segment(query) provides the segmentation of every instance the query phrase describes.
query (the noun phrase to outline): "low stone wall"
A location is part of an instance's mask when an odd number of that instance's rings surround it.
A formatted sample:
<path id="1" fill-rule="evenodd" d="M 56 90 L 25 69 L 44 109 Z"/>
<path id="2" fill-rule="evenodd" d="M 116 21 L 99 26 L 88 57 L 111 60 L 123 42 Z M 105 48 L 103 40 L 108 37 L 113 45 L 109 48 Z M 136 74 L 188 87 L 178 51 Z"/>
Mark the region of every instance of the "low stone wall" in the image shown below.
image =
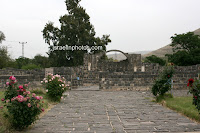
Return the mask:
<path id="1" fill-rule="evenodd" d="M 142 72 L 117 72 L 110 73 L 106 72 L 100 72 L 99 77 L 99 83 L 100 89 L 111 89 L 130 90 L 142 90 L 140 89 L 146 90 L 150 89 L 154 83 L 155 80 L 158 75 L 163 69 L 163 67 L 155 65 L 155 64 L 148 67 L 146 67 L 148 71 Z M 172 79 L 173 80 L 172 87 L 173 85 L 173 89 L 187 89 L 187 85 L 188 79 L 192 78 L 197 79 L 199 78 L 200 69 L 200 65 L 196 65 L 192 66 L 183 66 L 185 67 L 178 66 L 174 66 L 175 72 Z"/>
<path id="2" fill-rule="evenodd" d="M 4 88 L 5 86 L 5 84 L 8 80 L 9 82 L 9 77 L 13 75 L 16 77 L 19 84 L 31 83 L 30 86 L 35 87 L 41 86 L 40 82 L 45 76 L 45 69 L 28 70 L 16 69 L 11 68 L 8 68 L 4 69 L 0 69 L 0 88 Z"/>

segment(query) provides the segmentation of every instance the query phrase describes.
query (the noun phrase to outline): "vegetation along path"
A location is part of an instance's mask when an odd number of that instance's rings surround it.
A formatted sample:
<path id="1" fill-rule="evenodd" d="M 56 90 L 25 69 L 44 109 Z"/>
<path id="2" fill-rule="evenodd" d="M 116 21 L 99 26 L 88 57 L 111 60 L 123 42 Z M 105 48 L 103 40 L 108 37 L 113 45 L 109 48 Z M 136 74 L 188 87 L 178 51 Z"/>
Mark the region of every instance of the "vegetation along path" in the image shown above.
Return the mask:
<path id="1" fill-rule="evenodd" d="M 68 96 L 63 99 L 61 103 L 58 104 L 36 123 L 34 127 L 29 131 L 31 132 L 66 133 L 118 133 L 135 133 L 145 132 L 143 133 L 152 132 L 187 132 L 200 131 L 200 124 L 195 123 L 173 111 L 166 108 L 162 106 L 152 102 L 146 98 L 147 94 L 141 92 L 131 91 L 115 91 L 111 92 L 105 91 L 71 91 L 66 93 Z"/>

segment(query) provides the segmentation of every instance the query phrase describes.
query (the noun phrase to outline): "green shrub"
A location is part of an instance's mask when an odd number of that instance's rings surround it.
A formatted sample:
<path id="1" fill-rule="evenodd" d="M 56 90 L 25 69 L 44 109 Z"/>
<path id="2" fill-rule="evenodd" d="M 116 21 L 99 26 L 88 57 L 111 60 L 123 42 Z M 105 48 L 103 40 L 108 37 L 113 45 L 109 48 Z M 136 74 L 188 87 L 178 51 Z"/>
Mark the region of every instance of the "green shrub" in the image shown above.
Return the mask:
<path id="1" fill-rule="evenodd" d="M 171 89 L 171 79 L 173 75 L 174 71 L 173 66 L 166 66 L 163 71 L 163 72 L 159 74 L 158 78 L 156 79 L 154 84 L 152 88 L 152 92 L 154 96 L 161 95 L 163 95 Z"/>
<path id="2" fill-rule="evenodd" d="M 69 85 L 66 85 L 66 82 L 64 77 L 62 77 L 59 75 L 48 74 L 47 78 L 44 78 L 43 81 L 40 82 L 45 86 L 46 90 L 46 92 L 49 98 L 53 101 L 58 101 L 58 103 L 61 99 L 64 92 L 65 91 L 67 90 L 67 86 Z"/>
<path id="3" fill-rule="evenodd" d="M 188 82 L 187 86 L 189 87 L 189 93 L 193 94 L 193 104 L 195 105 L 199 112 L 200 114 L 200 80 L 189 79 Z"/>
<path id="4" fill-rule="evenodd" d="M 35 69 L 39 69 L 41 67 L 34 64 L 28 64 L 24 66 L 22 66 L 22 69 L 29 70 Z"/>
<path id="5" fill-rule="evenodd" d="M 42 102 L 41 104 L 40 100 L 43 97 L 35 96 L 34 92 L 31 96 L 30 92 L 28 96 L 28 94 L 22 95 L 18 95 L 18 96 L 13 98 L 11 102 L 6 105 L 8 110 L 9 115 L 8 115 L 10 119 L 11 123 L 11 124 L 15 129 L 19 129 L 19 130 L 23 129 L 27 127 L 33 123 L 37 120 L 38 116 L 42 111 Z"/>
<path id="6" fill-rule="evenodd" d="M 27 127 L 33 123 L 35 122 L 38 117 L 38 115 L 45 109 L 42 109 L 43 105 L 40 100 L 44 98 L 40 96 L 36 96 L 36 94 L 35 93 L 31 94 L 30 91 L 26 91 L 26 87 L 28 87 L 28 84 L 17 86 L 16 79 L 14 76 L 9 77 L 10 81 L 5 84 L 8 86 L 5 94 L 5 98 L 2 98 L 1 101 L 3 101 L 4 107 L 6 107 L 8 111 L 5 115 L 8 119 L 12 127 L 16 129 L 21 130 Z"/>

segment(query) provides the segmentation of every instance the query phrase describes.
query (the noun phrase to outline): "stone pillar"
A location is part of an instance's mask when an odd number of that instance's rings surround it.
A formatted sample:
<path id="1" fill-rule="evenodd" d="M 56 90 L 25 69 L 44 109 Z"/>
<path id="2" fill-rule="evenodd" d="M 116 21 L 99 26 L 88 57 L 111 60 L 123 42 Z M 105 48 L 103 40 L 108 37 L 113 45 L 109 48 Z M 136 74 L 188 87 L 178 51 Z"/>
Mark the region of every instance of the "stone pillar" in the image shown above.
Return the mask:
<path id="1" fill-rule="evenodd" d="M 45 76 L 46 78 L 49 73 L 54 74 L 54 69 L 52 68 L 45 68 Z"/>

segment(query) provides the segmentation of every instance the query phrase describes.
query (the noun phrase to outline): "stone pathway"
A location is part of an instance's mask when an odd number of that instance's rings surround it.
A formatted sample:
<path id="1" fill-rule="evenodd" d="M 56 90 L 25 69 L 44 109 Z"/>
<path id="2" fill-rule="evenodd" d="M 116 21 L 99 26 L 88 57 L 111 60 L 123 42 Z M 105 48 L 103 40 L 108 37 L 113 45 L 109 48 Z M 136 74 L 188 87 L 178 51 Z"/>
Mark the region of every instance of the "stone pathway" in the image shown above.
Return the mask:
<path id="1" fill-rule="evenodd" d="M 67 97 L 59 104 L 58 104 L 36 123 L 34 127 L 29 131 L 32 133 L 39 133 L 43 132 L 54 133 L 137 133 L 160 132 L 187 132 L 200 131 L 200 124 L 195 123 L 184 117 L 172 111 L 150 101 L 146 98 L 147 94 L 141 92 L 131 91 L 117 91 L 113 92 L 99 91 L 71 91 L 67 93 Z"/>

